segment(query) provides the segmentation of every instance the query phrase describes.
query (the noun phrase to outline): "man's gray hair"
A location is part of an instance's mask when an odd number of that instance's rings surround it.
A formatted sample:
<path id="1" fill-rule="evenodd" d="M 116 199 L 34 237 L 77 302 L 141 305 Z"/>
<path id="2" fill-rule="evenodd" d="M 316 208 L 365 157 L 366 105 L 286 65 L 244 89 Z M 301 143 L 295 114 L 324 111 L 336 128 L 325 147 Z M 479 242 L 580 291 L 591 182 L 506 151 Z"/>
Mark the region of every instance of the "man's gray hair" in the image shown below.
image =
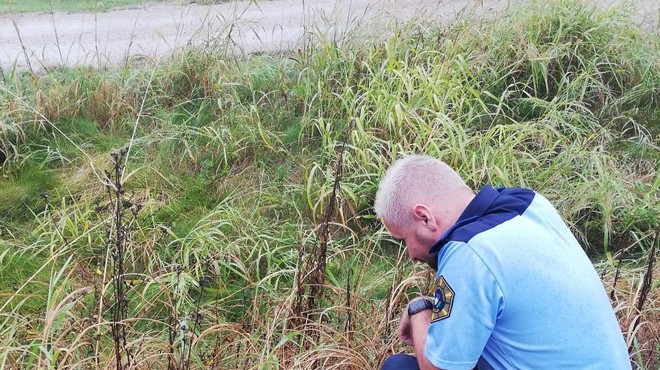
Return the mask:
<path id="1" fill-rule="evenodd" d="M 422 155 L 408 155 L 392 164 L 381 181 L 375 198 L 374 209 L 379 218 L 399 227 L 408 226 L 412 220 L 412 207 L 417 204 L 424 204 L 431 207 L 444 207 L 451 206 L 453 195 L 460 191 L 471 191 L 457 172 L 443 162 L 430 156 Z"/>

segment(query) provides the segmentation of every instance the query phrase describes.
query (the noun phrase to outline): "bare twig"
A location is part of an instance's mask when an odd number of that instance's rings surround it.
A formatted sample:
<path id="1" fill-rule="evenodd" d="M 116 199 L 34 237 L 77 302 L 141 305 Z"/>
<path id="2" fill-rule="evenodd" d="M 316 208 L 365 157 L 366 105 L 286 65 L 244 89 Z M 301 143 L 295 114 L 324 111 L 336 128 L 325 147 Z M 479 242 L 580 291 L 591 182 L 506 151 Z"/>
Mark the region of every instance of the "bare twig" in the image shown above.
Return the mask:
<path id="1" fill-rule="evenodd" d="M 652 288 L 652 279 L 656 245 L 660 232 L 656 231 L 647 258 L 647 269 L 644 275 L 635 307 L 637 314 L 633 320 L 631 332 L 635 332 L 640 323 L 642 314 L 642 309 L 647 298 Z M 632 342 L 629 349 L 629 352 L 632 348 Z"/>
<path id="2" fill-rule="evenodd" d="M 125 274 L 124 267 L 124 253 L 127 236 L 127 228 L 123 219 L 126 203 L 124 199 L 124 191 L 121 175 L 123 171 L 124 159 L 127 153 L 127 149 L 121 149 L 120 151 L 112 154 L 114 168 L 112 172 L 106 172 L 106 180 L 108 185 L 112 183 L 112 186 L 106 186 L 110 200 L 114 205 L 113 213 L 114 229 L 109 243 L 112 248 L 114 299 L 114 303 L 112 307 L 112 321 L 111 326 L 114 343 L 116 367 L 117 370 L 122 370 L 126 368 L 130 368 L 131 360 L 131 356 L 127 349 L 127 342 L 125 324 L 125 320 L 127 317 L 128 299 L 124 290 L 125 283 L 124 278 Z M 126 358 L 125 367 L 122 356 L 125 352 Z"/>
<path id="3" fill-rule="evenodd" d="M 296 273 L 296 294 L 293 325 L 295 326 L 315 320 L 314 316 L 317 309 L 318 302 L 322 299 L 324 292 L 323 288 L 325 280 L 328 245 L 330 239 L 329 232 L 329 225 L 336 212 L 337 202 L 343 171 L 343 157 L 347 142 L 354 125 L 352 120 L 346 127 L 345 139 L 337 154 L 334 170 L 334 179 L 332 191 L 322 220 L 316 230 L 319 242 L 315 249 L 306 253 L 303 245 L 299 250 L 298 261 L 298 267 Z M 318 330 L 313 330 L 309 333 L 312 338 L 318 338 Z M 305 254 L 311 257 L 304 263 Z"/>
<path id="4" fill-rule="evenodd" d="M 35 74 L 34 73 L 27 51 L 27 50 L 21 36 L 20 31 L 14 19 L 12 17 L 12 22 L 16 31 L 24 56 L 30 72 L 31 74 Z"/>

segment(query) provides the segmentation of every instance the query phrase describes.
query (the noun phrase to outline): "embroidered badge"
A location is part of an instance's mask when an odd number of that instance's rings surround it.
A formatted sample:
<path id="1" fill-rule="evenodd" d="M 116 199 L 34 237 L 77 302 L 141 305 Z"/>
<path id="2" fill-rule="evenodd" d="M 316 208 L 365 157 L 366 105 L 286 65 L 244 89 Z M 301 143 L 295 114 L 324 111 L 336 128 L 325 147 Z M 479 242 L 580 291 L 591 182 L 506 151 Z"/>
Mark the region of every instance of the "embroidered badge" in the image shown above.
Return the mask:
<path id="1" fill-rule="evenodd" d="M 446 281 L 444 277 L 440 276 L 436 281 L 435 288 L 432 317 L 431 322 L 434 322 L 442 320 L 450 316 L 454 297 L 455 294 L 453 290 Z"/>

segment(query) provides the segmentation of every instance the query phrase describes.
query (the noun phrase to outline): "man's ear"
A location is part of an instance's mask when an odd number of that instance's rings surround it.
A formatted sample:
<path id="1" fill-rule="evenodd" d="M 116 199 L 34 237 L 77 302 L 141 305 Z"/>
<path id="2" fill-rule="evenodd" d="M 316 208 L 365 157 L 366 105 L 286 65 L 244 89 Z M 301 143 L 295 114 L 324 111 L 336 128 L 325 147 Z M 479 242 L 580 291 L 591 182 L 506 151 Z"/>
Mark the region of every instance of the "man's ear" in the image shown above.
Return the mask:
<path id="1" fill-rule="evenodd" d="M 423 221 L 426 227 L 430 228 L 433 232 L 437 228 L 437 224 L 436 219 L 433 213 L 426 205 L 422 204 L 416 204 L 413 208 L 413 218 L 417 221 Z"/>

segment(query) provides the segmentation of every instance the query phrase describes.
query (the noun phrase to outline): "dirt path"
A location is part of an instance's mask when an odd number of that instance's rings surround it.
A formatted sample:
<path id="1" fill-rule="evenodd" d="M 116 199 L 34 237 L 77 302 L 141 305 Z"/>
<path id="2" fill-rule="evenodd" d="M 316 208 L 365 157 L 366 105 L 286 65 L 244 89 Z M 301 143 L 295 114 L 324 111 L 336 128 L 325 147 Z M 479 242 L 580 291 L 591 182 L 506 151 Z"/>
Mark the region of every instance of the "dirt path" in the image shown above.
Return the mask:
<path id="1" fill-rule="evenodd" d="M 12 14 L 0 15 L 0 66 L 5 73 L 13 68 L 38 70 L 59 64 L 74 65 L 88 65 L 96 67 L 115 66 L 130 60 L 158 58 L 172 53 L 174 49 L 189 45 L 198 45 L 213 40 L 225 40 L 234 52 L 244 53 L 290 49 L 302 45 L 306 37 L 319 31 L 331 38 L 341 39 L 349 29 L 360 35 L 378 35 L 389 23 L 406 21 L 412 19 L 432 19 L 449 22 L 464 10 L 476 9 L 482 13 L 490 13 L 505 8 L 507 0 L 280 0 L 236 1 L 210 6 L 186 4 L 187 0 L 175 0 L 99 13 L 60 13 Z M 657 28 L 660 2 L 653 0 L 637 0 L 637 17 L 650 27 Z M 615 1 L 599 1 L 606 5 Z"/>

